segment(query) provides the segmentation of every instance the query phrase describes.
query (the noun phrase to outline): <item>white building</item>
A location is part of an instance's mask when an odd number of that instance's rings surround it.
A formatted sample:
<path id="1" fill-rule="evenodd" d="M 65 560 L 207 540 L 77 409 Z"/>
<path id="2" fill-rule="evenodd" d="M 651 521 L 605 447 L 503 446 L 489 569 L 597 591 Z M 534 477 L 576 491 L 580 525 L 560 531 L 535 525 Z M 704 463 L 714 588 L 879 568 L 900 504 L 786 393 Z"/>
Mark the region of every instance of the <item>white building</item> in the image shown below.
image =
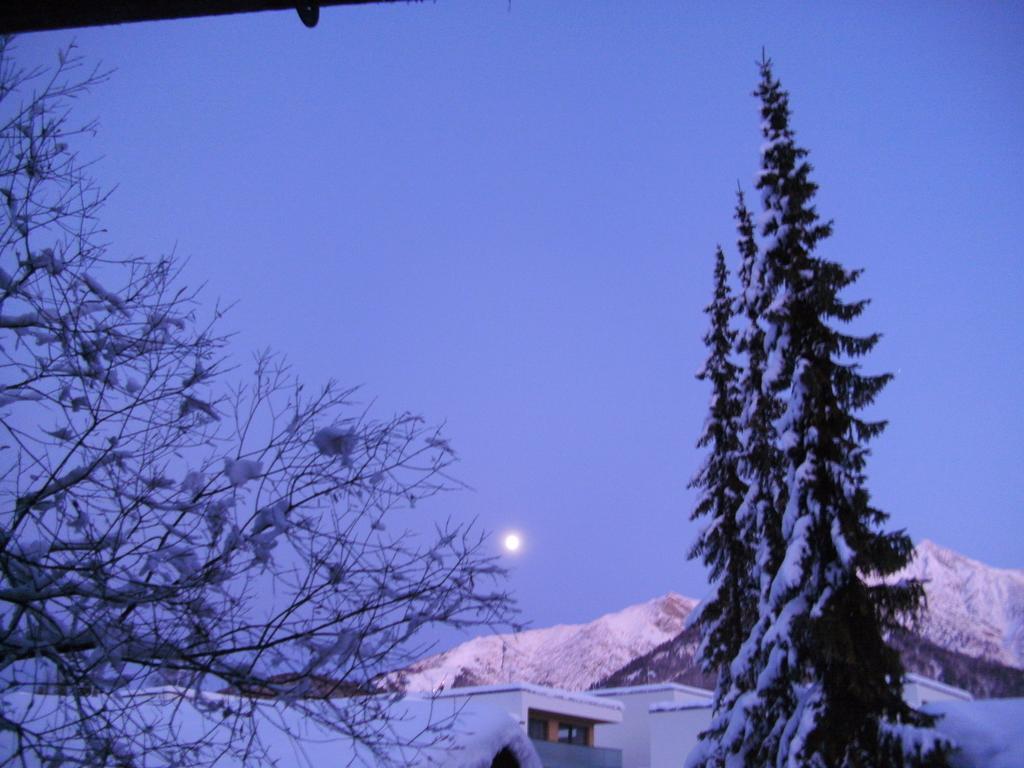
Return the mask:
<path id="1" fill-rule="evenodd" d="M 451 689 L 435 695 L 441 700 L 455 702 L 457 706 L 484 704 L 505 711 L 527 732 L 544 768 L 678 768 L 697 741 L 698 734 L 710 725 L 712 691 L 678 684 L 668 683 L 592 690 L 582 693 L 526 684 L 498 685 Z M 915 708 L 932 704 L 972 702 L 969 692 L 913 674 L 905 676 L 904 699 Z M 969 763 L 963 763 L 970 768 L 983 768 Z"/>
<path id="2" fill-rule="evenodd" d="M 621 702 L 624 706 L 622 723 L 600 727 L 596 732 L 596 745 L 622 750 L 623 767 L 649 768 L 657 764 L 654 760 L 654 752 L 666 739 L 655 739 L 655 728 L 660 728 L 662 723 L 655 724 L 655 720 L 662 720 L 660 707 L 684 707 L 697 713 L 684 736 L 688 736 L 691 729 L 694 744 L 697 733 L 705 727 L 708 718 L 704 713 L 712 703 L 712 691 L 673 683 L 665 683 L 626 687 L 599 689 L 588 692 L 603 699 Z M 673 744 L 679 739 L 669 739 Z M 673 723 L 675 728 L 683 725 Z"/>
<path id="3" fill-rule="evenodd" d="M 603 746 L 596 740 L 604 728 L 622 725 L 625 705 L 617 701 L 588 693 L 573 692 L 529 684 L 514 683 L 450 689 L 433 695 L 436 700 L 451 702 L 456 706 L 485 704 L 502 710 L 510 715 L 528 735 L 545 768 L 624 768 L 620 749 Z"/>
<path id="4" fill-rule="evenodd" d="M 697 743 L 699 733 L 710 725 L 711 715 L 711 701 L 706 703 L 686 702 L 667 702 L 652 704 L 649 711 L 649 726 L 651 742 L 649 763 L 636 763 L 637 768 L 680 768 L 684 758 Z"/>
<path id="5" fill-rule="evenodd" d="M 916 674 L 909 673 L 904 676 L 903 698 L 911 707 L 916 708 L 935 702 L 948 701 L 970 701 L 974 698 L 969 692 Z"/>

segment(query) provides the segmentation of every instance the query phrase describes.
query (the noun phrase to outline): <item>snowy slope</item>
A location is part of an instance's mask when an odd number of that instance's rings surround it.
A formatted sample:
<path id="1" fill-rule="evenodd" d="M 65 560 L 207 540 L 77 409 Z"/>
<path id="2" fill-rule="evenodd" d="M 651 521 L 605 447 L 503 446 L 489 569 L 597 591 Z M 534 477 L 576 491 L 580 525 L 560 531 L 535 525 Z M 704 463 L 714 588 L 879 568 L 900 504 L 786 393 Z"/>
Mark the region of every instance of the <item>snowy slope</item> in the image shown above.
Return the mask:
<path id="1" fill-rule="evenodd" d="M 300 707 L 289 708 L 270 701 L 258 702 L 251 711 L 257 741 L 253 744 L 235 733 L 233 750 L 228 748 L 231 729 L 248 721 L 249 704 L 242 705 L 231 695 L 207 694 L 199 700 L 205 705 L 198 708 L 193 694 L 168 687 L 137 699 L 131 717 L 117 723 L 136 748 L 146 739 L 136 731 L 145 723 L 153 736 L 174 736 L 172 743 L 204 742 L 208 750 L 191 755 L 203 766 L 208 758 L 224 768 L 263 765 L 292 766 L 296 768 L 342 767 L 351 768 L 394 768 L 401 765 L 422 768 L 492 768 L 496 754 L 507 748 L 523 768 L 542 768 L 537 752 L 518 721 L 496 705 L 479 702 L 459 702 L 410 697 L 387 705 L 383 710 L 371 709 L 357 699 L 308 700 Z M 47 735 L 48 747 L 59 747 L 72 755 L 83 748 L 76 727 L 77 702 L 60 697 L 20 692 L 4 697 L 5 714 Z M 15 755 L 16 741 L 9 731 L 0 736 L 0 765 L 43 768 L 38 754 Z M 139 764 L 166 766 L 168 753 L 156 750 L 140 757 Z M 357 724 L 365 741 L 359 741 L 344 731 L 343 722 Z M 224 705 L 241 714 L 239 720 L 221 712 Z M 252 749 L 246 761 L 237 752 Z M 105 702 L 96 699 L 89 706 L 96 707 Z M 387 756 L 386 765 L 374 752 Z M 260 750 L 265 750 L 267 760 L 260 759 Z M 338 730 L 326 725 L 338 721 Z"/>
<path id="2" fill-rule="evenodd" d="M 515 681 L 526 682 L 575 690 L 584 690 L 638 656 L 642 656 L 679 633 L 696 600 L 671 593 L 662 597 L 603 616 L 588 624 L 564 625 L 512 634 L 478 637 L 444 653 L 417 662 L 406 670 L 405 686 L 410 690 L 426 691 L 452 687 Z"/>
<path id="3" fill-rule="evenodd" d="M 924 539 L 916 548 L 917 556 L 910 566 L 896 577 L 910 576 L 924 580 L 928 601 L 927 611 L 916 631 L 930 641 L 946 649 L 979 658 L 986 658 L 1008 666 L 1024 669 L 1024 571 L 993 568 Z"/>
<path id="4" fill-rule="evenodd" d="M 958 701 L 935 702 L 924 707 L 925 711 L 942 716 L 937 728 L 942 734 L 952 738 L 959 748 L 951 760 L 952 768 L 1021 768 L 1024 764 L 1024 740 L 1021 736 L 1021 724 L 1024 720 L 1024 698 L 966 702 Z"/>

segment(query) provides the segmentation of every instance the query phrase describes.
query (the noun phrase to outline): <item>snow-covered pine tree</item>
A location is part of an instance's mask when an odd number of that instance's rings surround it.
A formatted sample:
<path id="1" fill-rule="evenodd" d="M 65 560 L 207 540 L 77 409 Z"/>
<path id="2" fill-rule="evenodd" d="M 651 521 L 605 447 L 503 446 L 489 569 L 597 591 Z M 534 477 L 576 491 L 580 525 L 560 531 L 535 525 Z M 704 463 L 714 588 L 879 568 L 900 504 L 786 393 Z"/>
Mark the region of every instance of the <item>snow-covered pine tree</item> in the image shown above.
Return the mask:
<path id="1" fill-rule="evenodd" d="M 711 593 L 702 603 L 694 621 L 701 629 L 703 639 L 698 653 L 705 670 L 719 673 L 719 689 L 728 688 L 728 662 L 736 655 L 752 610 L 748 585 L 750 554 L 746 539 L 739 530 L 736 516 L 745 491 L 738 473 L 740 399 L 737 387 L 738 369 L 732 359 L 736 333 L 731 327 L 735 304 L 729 285 L 724 253 L 720 247 L 716 250 L 713 300 L 704 310 L 711 322 L 704 339 L 709 354 L 697 378 L 712 383 L 712 395 L 708 417 L 697 446 L 708 449 L 707 459 L 689 485 L 700 491 L 692 519 L 706 519 L 705 525 L 690 553 L 691 558 L 700 557 L 709 570 L 713 586 Z"/>
<path id="2" fill-rule="evenodd" d="M 779 287 L 765 278 L 775 273 L 775 265 L 768 260 L 777 258 L 777 253 L 761 253 L 755 238 L 755 227 L 742 190 L 738 190 L 735 217 L 739 236 L 738 247 L 742 260 L 740 271 L 741 291 L 738 312 L 746 322 L 736 346 L 745 363 L 739 386 L 742 404 L 741 419 L 743 446 L 740 455 L 740 475 L 748 487 L 739 514 L 740 525 L 755 555 L 750 577 L 753 590 L 759 595 L 767 595 L 771 576 L 781 559 L 783 547 L 779 534 L 780 506 L 784 501 L 785 486 L 774 421 L 782 414 L 783 404 L 774 390 L 763 385 L 766 366 L 766 314 Z M 741 661 L 747 659 L 759 641 L 756 620 L 748 622 L 747 651 L 741 655 Z M 757 614 L 765 611 L 758 605 Z"/>
<path id="3" fill-rule="evenodd" d="M 735 398 L 737 417 L 731 427 L 739 431 L 731 467 L 742 490 L 731 524 L 736 540 L 717 547 L 728 559 L 718 575 L 712 567 L 715 588 L 711 596 L 700 605 L 694 621 L 702 630 L 701 661 L 707 671 L 718 671 L 711 724 L 700 736 L 698 746 L 688 755 L 688 768 L 722 766 L 728 750 L 727 729 L 734 720 L 733 709 L 740 695 L 754 686 L 753 668 L 736 660 L 751 655 L 744 647 L 758 647 L 748 639 L 759 612 L 758 547 L 762 539 L 758 533 L 759 519 L 773 506 L 779 463 L 775 458 L 773 419 L 779 408 L 771 393 L 763 392 L 760 385 L 764 368 L 764 334 L 756 320 L 768 303 L 760 277 L 762 271 L 752 220 L 741 190 L 737 194 L 735 215 L 739 237 L 737 245 L 741 256 L 739 296 L 730 304 L 732 312 L 747 322 L 740 333 L 732 338 L 745 364 L 743 368 L 732 367 L 731 396 Z M 727 622 L 719 618 L 725 594 L 731 597 L 732 612 Z M 701 535 L 692 554 L 702 553 L 706 564 L 712 565 Z M 711 404 L 714 410 L 718 395 L 717 387 Z"/>
<path id="4" fill-rule="evenodd" d="M 869 584 L 866 579 L 887 576 L 905 566 L 912 554 L 912 544 L 904 532 L 884 533 L 885 513 L 871 506 L 865 478 L 866 443 L 884 429 L 885 422 L 864 420 L 859 413 L 873 402 L 891 376 L 863 374 L 856 360 L 873 349 L 879 335 L 853 336 L 836 328 L 862 314 L 867 301 L 846 302 L 838 295 L 861 274 L 815 254 L 819 243 L 831 234 L 831 222 L 820 221 L 813 202 L 816 191 L 806 150 L 796 145 L 790 123 L 788 96 L 764 59 L 759 89 L 765 141 L 758 185 L 764 206 L 762 279 L 772 302 L 764 312 L 766 366 L 762 388 L 775 394 L 787 405 L 775 425 L 785 473 L 785 490 L 777 499 L 784 553 L 762 598 L 758 626 L 766 627 L 755 654 L 756 686 L 737 701 L 738 720 L 728 730 L 743 735 L 745 764 L 831 768 L 871 766 L 945 766 L 949 747 L 929 728 L 932 719 L 911 709 L 901 698 L 903 671 L 898 654 L 885 643 L 884 635 L 918 607 L 922 596 L 921 584 Z"/>

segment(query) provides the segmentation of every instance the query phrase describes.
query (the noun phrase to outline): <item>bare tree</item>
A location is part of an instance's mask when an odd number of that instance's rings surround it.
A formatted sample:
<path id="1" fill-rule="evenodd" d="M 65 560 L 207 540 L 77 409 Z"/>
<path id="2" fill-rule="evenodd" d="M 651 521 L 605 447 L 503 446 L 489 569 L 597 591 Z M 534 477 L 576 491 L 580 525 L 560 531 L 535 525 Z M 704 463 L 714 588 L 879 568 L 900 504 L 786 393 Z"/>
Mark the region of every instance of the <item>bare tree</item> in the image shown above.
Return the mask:
<path id="1" fill-rule="evenodd" d="M 220 756 L 260 758 L 259 701 L 307 709 L 331 727 L 372 746 L 383 741 L 389 697 L 372 696 L 382 676 L 424 650 L 423 626 L 503 624 L 510 618 L 511 604 L 497 581 L 502 573 L 471 530 L 446 523 L 422 541 L 401 524 L 401 511 L 451 485 L 446 471 L 455 456 L 439 432 L 408 413 L 380 422 L 350 404 L 352 392 L 331 384 L 311 392 L 295 381 L 279 358 L 257 355 L 253 378 L 235 387 L 215 320 L 204 322 L 197 294 L 182 287 L 174 260 L 117 259 L 102 242 L 97 216 L 104 197 L 69 144 L 94 127 L 73 124 L 69 105 L 105 77 L 68 50 L 51 71 L 23 71 L 12 59 L 9 39 L 0 49 L 0 423 L 4 437 L 0 456 L 0 765 L 174 765 L 213 762 Z M 181 725 L 173 696 L 182 696 L 204 715 L 200 728 Z"/>

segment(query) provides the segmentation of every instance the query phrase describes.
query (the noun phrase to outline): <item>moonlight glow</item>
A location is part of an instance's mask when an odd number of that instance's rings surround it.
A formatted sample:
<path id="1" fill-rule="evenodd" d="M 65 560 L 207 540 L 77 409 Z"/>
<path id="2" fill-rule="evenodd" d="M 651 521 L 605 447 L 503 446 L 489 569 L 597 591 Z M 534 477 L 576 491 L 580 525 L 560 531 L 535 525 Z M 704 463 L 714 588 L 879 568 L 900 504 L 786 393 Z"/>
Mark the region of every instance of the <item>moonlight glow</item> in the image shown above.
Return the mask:
<path id="1" fill-rule="evenodd" d="M 517 552 L 521 548 L 522 542 L 521 537 L 515 533 L 509 533 L 503 538 L 503 543 L 505 550 L 511 553 Z"/>

